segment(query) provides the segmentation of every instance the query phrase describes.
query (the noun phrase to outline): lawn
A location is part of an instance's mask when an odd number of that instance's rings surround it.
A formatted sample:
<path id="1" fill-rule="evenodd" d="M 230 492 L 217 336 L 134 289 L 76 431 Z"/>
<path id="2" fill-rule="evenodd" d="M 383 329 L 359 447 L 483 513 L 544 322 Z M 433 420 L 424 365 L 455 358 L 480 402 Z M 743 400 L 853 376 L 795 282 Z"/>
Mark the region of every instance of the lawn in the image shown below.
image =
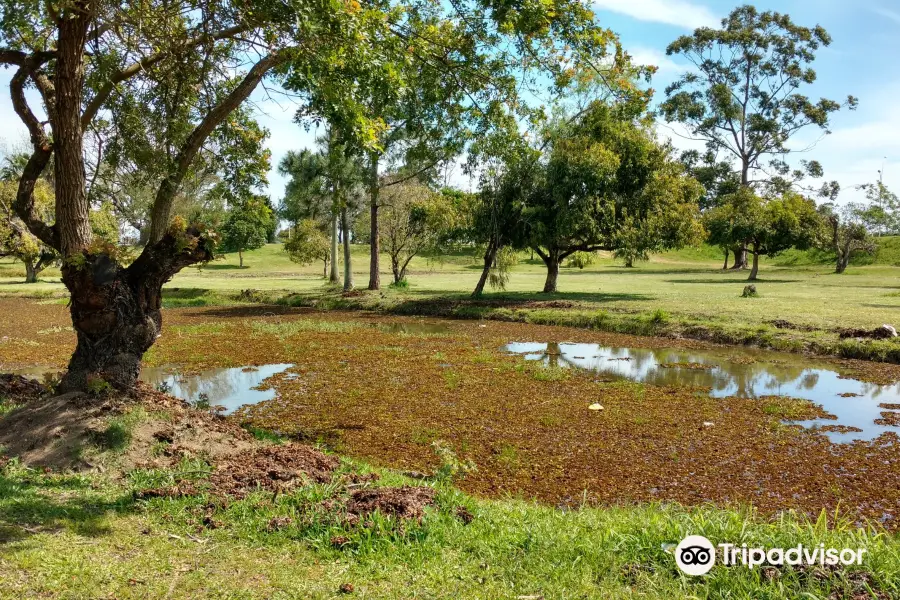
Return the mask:
<path id="1" fill-rule="evenodd" d="M 750 300 L 740 297 L 746 278 L 745 272 L 722 271 L 720 256 L 714 248 L 705 247 L 653 256 L 650 261 L 628 270 L 606 255 L 585 269 L 563 268 L 559 279 L 560 293 L 549 295 L 540 294 L 545 274 L 543 263 L 525 254 L 514 268 L 505 295 L 488 290 L 487 297 L 506 297 L 516 299 L 558 299 L 578 301 L 588 307 L 616 312 L 635 313 L 661 309 L 675 316 L 758 325 L 777 318 L 825 330 L 836 326 L 871 327 L 896 321 L 900 302 L 900 267 L 885 263 L 852 267 L 843 275 L 836 275 L 828 264 L 812 264 L 808 254 L 793 253 L 763 262 L 757 287 L 760 297 Z M 245 269 L 238 268 L 236 254 L 226 254 L 223 258 L 204 266 L 185 269 L 168 284 L 168 288 L 231 291 L 250 289 L 292 292 L 317 292 L 324 288 L 320 265 L 299 266 L 289 260 L 278 244 L 272 244 L 245 254 Z M 480 273 L 481 261 L 474 255 L 459 254 L 438 259 L 417 258 L 411 263 L 408 290 L 389 290 L 390 274 L 383 272 L 384 295 L 400 299 L 421 299 L 433 297 L 466 295 L 473 289 Z M 0 295 L 63 292 L 57 273 L 49 271 L 41 283 L 26 285 L 9 276 L 14 267 L 7 262 L 0 265 Z M 365 288 L 368 282 L 368 246 L 353 246 L 355 286 Z M 381 256 L 383 270 L 389 266 L 388 256 Z M 884 260 L 900 260 L 891 253 Z"/>

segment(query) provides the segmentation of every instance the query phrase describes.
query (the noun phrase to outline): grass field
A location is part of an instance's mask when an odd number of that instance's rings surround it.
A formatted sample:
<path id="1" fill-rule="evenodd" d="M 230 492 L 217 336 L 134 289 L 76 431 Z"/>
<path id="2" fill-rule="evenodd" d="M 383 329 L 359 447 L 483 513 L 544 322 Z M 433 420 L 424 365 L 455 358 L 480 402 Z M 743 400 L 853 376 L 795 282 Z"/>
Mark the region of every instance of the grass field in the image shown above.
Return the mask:
<path id="1" fill-rule="evenodd" d="M 224 501 L 203 490 L 215 465 L 202 451 L 165 465 L 157 461 L 179 453 L 162 441 L 152 441 L 140 464 L 121 464 L 136 428 L 151 419 L 168 428 L 175 417 L 138 408 L 98 418 L 88 453 L 95 468 L 85 473 L 47 472 L 0 458 L 0 598 L 455 598 L 535 600 L 590 598 L 900 599 L 900 538 L 887 515 L 896 514 L 896 449 L 891 445 L 846 447 L 847 463 L 825 441 L 781 425 L 784 413 L 736 400 L 713 401 L 688 389 L 616 384 L 505 365 L 513 358 L 486 355 L 501 342 L 474 344 L 459 336 L 407 335 L 391 340 L 388 329 L 353 322 L 374 317 L 357 313 L 276 313 L 268 307 L 167 310 L 165 334 L 147 357 L 150 364 L 183 364 L 186 370 L 284 361 L 304 365 L 303 377 L 283 381 L 282 421 L 328 421 L 346 437 L 336 479 L 274 493 L 262 490 Z M 480 306 L 463 302 L 480 273 L 478 257 L 461 255 L 413 262 L 409 289 L 386 289 L 347 298 L 323 284 L 318 265 L 297 267 L 274 244 L 246 254 L 242 270 L 235 255 L 179 274 L 167 287 L 167 308 L 264 302 L 488 318 L 657 335 L 703 337 L 773 346 L 891 358 L 900 354 L 897 342 L 840 342 L 834 329 L 895 323 L 900 305 L 900 270 L 887 250 L 874 264 L 855 265 L 838 277 L 820 257 L 800 252 L 763 262 L 758 298 L 740 298 L 746 275 L 723 271 L 715 249 L 699 248 L 659 256 L 630 270 L 605 257 L 585 270 L 563 269 L 559 294 L 542 295 L 543 265 L 523 255 L 504 293 L 489 292 Z M 0 263 L 0 295 L 33 297 L 19 313 L 9 298 L 0 317 L 0 363 L 64 365 L 73 343 L 57 272 L 46 272 L 43 283 L 23 285 L 18 264 Z M 817 546 L 867 549 L 867 559 L 859 567 L 716 567 L 704 577 L 687 577 L 676 568 L 671 547 L 687 534 L 704 535 L 712 541 L 767 547 Z M 356 490 L 351 473 L 378 473 L 377 486 L 425 485 L 436 490 L 435 504 L 418 520 L 376 515 L 353 524 L 322 508 Z M 438 435 L 478 461 L 480 470 L 464 478 L 414 477 L 406 469 L 440 472 L 429 444 Z M 475 339 L 528 337 L 530 324 L 456 322 Z M 586 400 L 599 393 L 607 406 L 601 419 L 572 418 L 571 399 Z M 748 434 L 754 438 L 753 478 L 732 459 L 751 454 L 733 445 Z M 366 287 L 367 247 L 354 247 L 356 286 Z M 539 493 L 542 478 L 571 493 L 558 504 Z M 198 493 L 157 497 L 154 490 L 189 482 Z M 715 488 L 718 480 L 755 482 L 746 490 Z M 15 414 L 15 397 L 0 398 L 0 416 Z M 716 424 L 701 442 L 693 426 L 708 419 Z M 611 333 L 555 331 L 559 340 Z M 282 444 L 283 437 L 257 427 L 256 436 Z M 780 510 L 800 503 L 793 491 L 804 496 L 807 511 Z M 777 328 L 774 319 L 787 320 L 798 329 Z M 704 467 L 699 456 L 717 457 Z"/>
<path id="2" fill-rule="evenodd" d="M 389 273 L 382 274 L 383 291 L 347 300 L 323 282 L 320 265 L 299 266 L 290 261 L 277 243 L 245 254 L 244 268 L 239 268 L 237 254 L 228 254 L 210 264 L 183 270 L 167 286 L 167 306 L 196 306 L 233 303 L 241 290 L 257 291 L 244 299 L 319 307 L 358 308 L 459 317 L 492 318 L 590 327 L 621 332 L 705 339 L 726 343 L 751 344 L 788 351 L 804 351 L 900 363 L 900 342 L 840 340 L 837 332 L 842 328 L 872 329 L 886 323 L 897 326 L 900 300 L 900 238 L 884 238 L 879 254 L 850 267 L 843 275 L 834 274 L 827 254 L 792 251 L 771 260 L 763 260 L 755 298 L 741 298 L 746 272 L 722 271 L 719 250 L 706 246 L 658 255 L 630 270 L 605 255 L 584 270 L 565 266 L 560 275 L 558 294 L 541 294 L 545 272 L 542 262 L 523 253 L 504 292 L 488 290 L 483 299 L 497 306 L 458 307 L 466 301 L 480 274 L 480 259 L 473 253 L 430 258 L 418 257 L 411 263 L 408 288 L 391 289 Z M 65 294 L 56 273 L 48 271 L 40 283 L 27 285 L 12 274 L 18 267 L 8 262 L 0 264 L 0 295 L 42 295 Z M 368 282 L 368 246 L 353 247 L 355 286 L 364 289 Z M 453 304 L 451 309 L 435 307 L 440 302 Z M 383 269 L 389 265 L 387 256 L 382 257 Z"/>

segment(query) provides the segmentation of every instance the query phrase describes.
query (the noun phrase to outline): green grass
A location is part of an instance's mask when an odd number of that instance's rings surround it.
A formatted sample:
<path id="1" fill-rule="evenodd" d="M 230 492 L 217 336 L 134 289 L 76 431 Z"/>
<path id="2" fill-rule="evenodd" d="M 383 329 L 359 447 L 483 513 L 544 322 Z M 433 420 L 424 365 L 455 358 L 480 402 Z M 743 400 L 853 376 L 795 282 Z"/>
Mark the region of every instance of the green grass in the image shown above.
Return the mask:
<path id="1" fill-rule="evenodd" d="M 788 351 L 806 351 L 852 357 L 900 362 L 900 342 L 839 341 L 835 327 L 873 328 L 887 322 L 896 325 L 900 299 L 900 259 L 900 236 L 880 239 L 881 249 L 871 265 L 860 259 L 842 275 L 835 275 L 828 256 L 820 252 L 788 252 L 774 259 L 762 259 L 757 299 L 741 298 L 747 272 L 722 271 L 720 250 L 705 245 L 657 255 L 629 270 L 605 254 L 586 269 L 562 268 L 558 294 L 541 294 L 545 272 L 544 265 L 524 252 L 512 272 L 506 292 L 487 291 L 483 299 L 498 305 L 473 305 L 466 303 L 480 273 L 480 260 L 473 251 L 433 259 L 418 257 L 411 262 L 407 289 L 386 287 L 377 293 L 344 298 L 338 289 L 325 285 L 317 265 L 301 267 L 291 262 L 276 243 L 245 254 L 245 269 L 237 269 L 237 256 L 231 254 L 204 267 L 185 269 L 168 284 L 164 293 L 164 307 L 216 306 L 254 302 L 271 302 L 322 309 L 371 309 L 403 314 L 425 314 L 464 318 L 486 318 L 593 328 L 642 335 L 668 335 L 701 338 L 725 343 L 752 344 Z M 22 295 L 64 302 L 65 291 L 59 283 L 44 282 L 28 285 L 6 278 L 0 280 L 0 295 Z M 367 283 L 368 246 L 356 245 L 352 249 L 355 280 L 360 289 Z M 544 301 L 569 302 L 570 308 L 522 307 L 527 303 Z M 789 321 L 800 329 L 776 329 L 769 324 L 774 318 Z"/>
<path id="2" fill-rule="evenodd" d="M 445 484 L 437 484 L 437 503 L 420 522 L 401 523 L 375 514 L 366 526 L 351 526 L 319 507 L 332 491 L 328 485 L 309 485 L 277 496 L 258 494 L 221 504 L 203 496 L 135 500 L 134 492 L 188 478 L 201 484 L 209 471 L 204 462 L 184 460 L 174 471 L 138 470 L 121 483 L 98 476 L 46 474 L 10 463 L 0 473 L 1 598 L 39 597 L 195 598 L 200 597 L 280 598 L 336 598 L 342 585 L 352 584 L 355 598 L 462 598 L 503 599 L 525 597 L 562 598 L 845 598 L 864 584 L 893 598 L 900 594 L 900 539 L 827 517 L 812 522 L 785 514 L 774 520 L 763 520 L 747 509 L 685 508 L 671 504 L 561 510 L 519 499 L 488 501 L 470 497 Z M 694 578 L 681 575 L 668 548 L 688 534 L 706 535 L 713 543 L 728 542 L 767 547 L 791 547 L 800 544 L 868 549 L 864 564 L 812 577 L 788 567 L 774 579 L 763 577 L 760 569 L 716 566 L 708 576 Z M 501 459 L 512 469 L 519 463 L 514 445 L 499 449 Z M 391 471 L 381 471 L 383 485 L 412 483 Z M 468 525 L 455 515 L 460 505 L 475 517 Z M 275 518 L 289 519 L 283 527 L 270 526 Z M 338 536 L 344 539 L 338 548 L 332 542 Z"/>

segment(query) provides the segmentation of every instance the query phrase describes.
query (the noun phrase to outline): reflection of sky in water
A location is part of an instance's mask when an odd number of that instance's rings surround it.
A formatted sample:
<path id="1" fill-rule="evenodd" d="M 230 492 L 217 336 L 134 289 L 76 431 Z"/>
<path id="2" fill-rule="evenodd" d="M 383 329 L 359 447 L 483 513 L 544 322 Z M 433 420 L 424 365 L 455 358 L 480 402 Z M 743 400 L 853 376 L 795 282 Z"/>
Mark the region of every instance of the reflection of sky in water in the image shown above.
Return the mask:
<path id="1" fill-rule="evenodd" d="M 545 364 L 586 369 L 602 374 L 658 385 L 678 385 L 710 387 L 713 397 L 739 396 L 750 397 L 777 395 L 806 399 L 822 405 L 827 412 L 837 416 L 837 420 L 818 419 L 804 422 L 810 426 L 836 424 L 858 427 L 862 432 L 826 433 L 833 442 L 847 442 L 858 439 L 871 440 L 888 431 L 900 432 L 897 427 L 881 426 L 874 423 L 886 409 L 877 407 L 881 403 L 900 403 L 900 384 L 882 386 L 851 379 L 840 379 L 838 372 L 795 356 L 748 349 L 724 352 L 664 349 L 656 350 L 602 347 L 596 344 L 566 343 L 510 343 L 504 349 L 522 355 L 528 360 L 542 360 Z M 660 363 L 700 363 L 715 366 L 711 369 L 692 369 L 681 367 L 659 368 Z M 729 357 L 753 360 L 747 364 L 729 361 Z M 859 397 L 840 398 L 840 393 L 857 393 Z"/>
<path id="2" fill-rule="evenodd" d="M 255 390 L 264 380 L 293 366 L 289 364 L 272 364 L 255 367 L 210 369 L 197 375 L 182 376 L 172 373 L 171 369 L 161 368 L 144 368 L 140 378 L 155 387 L 164 382 L 170 386 L 169 393 L 180 398 L 195 402 L 202 393 L 206 394 L 212 406 L 220 405 L 226 408 L 226 415 L 243 405 L 252 404 L 275 398 L 276 393 L 275 389 Z"/>

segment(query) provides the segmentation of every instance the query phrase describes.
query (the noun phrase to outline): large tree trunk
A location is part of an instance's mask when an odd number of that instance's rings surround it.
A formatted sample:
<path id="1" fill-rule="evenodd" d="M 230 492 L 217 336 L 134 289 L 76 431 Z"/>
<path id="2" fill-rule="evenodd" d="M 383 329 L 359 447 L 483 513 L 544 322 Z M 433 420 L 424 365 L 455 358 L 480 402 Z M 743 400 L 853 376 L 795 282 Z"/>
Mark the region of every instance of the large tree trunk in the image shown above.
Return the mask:
<path id="1" fill-rule="evenodd" d="M 370 162 L 369 182 L 370 192 L 370 268 L 368 290 L 380 290 L 380 251 L 379 228 L 378 214 L 379 186 L 378 168 L 379 160 L 379 155 L 373 152 L 369 154 Z"/>
<path id="2" fill-rule="evenodd" d="M 26 279 L 25 283 L 37 283 L 37 272 L 35 268 L 35 261 L 27 258 L 24 262 L 26 271 Z"/>
<path id="3" fill-rule="evenodd" d="M 754 245 L 753 252 L 753 257 L 752 268 L 749 275 L 748 281 L 756 281 L 759 268 L 759 257 L 760 251 L 758 245 Z"/>
<path id="4" fill-rule="evenodd" d="M 748 265 L 748 250 L 745 244 L 740 245 L 733 250 L 734 256 L 734 263 L 731 268 L 733 270 L 737 270 L 746 269 Z"/>
<path id="5" fill-rule="evenodd" d="M 629 256 L 631 255 L 625 257 L 624 262 L 624 266 L 627 268 L 633 268 L 634 266 L 634 260 L 633 256 Z"/>
<path id="6" fill-rule="evenodd" d="M 724 259 L 724 263 L 722 269 L 727 271 L 728 267 L 729 249 L 726 247 L 724 250 L 725 255 Z"/>
<path id="7" fill-rule="evenodd" d="M 848 244 L 843 247 L 838 247 L 838 250 L 836 267 L 835 273 L 839 274 L 843 273 L 846 269 L 849 263 L 851 251 L 849 241 Z"/>
<path id="8" fill-rule="evenodd" d="M 352 273 L 350 239 L 350 228 L 348 215 L 346 206 L 341 210 L 342 232 L 344 259 L 344 280 L 343 289 L 346 293 L 354 288 Z"/>
<path id="9" fill-rule="evenodd" d="M 332 218 L 331 254 L 331 264 L 330 273 L 328 278 L 330 282 L 335 283 L 339 282 L 338 261 L 338 217 L 335 213 Z"/>
<path id="10" fill-rule="evenodd" d="M 202 238 L 199 230 L 189 229 L 185 231 L 167 233 L 161 241 L 148 248 L 126 269 L 108 255 L 83 253 L 65 263 L 62 269 L 63 281 L 71 294 L 70 311 L 78 343 L 60 387 L 61 391 L 84 390 L 104 382 L 117 389 L 127 389 L 133 386 L 139 377 L 142 357 L 160 335 L 162 323 L 161 309 L 162 285 L 185 266 L 213 259 L 212 243 Z M 185 245 L 185 238 L 193 243 Z"/>
<path id="11" fill-rule="evenodd" d="M 54 83 L 56 90 L 55 113 L 52 118 L 54 167 L 56 185 L 55 226 L 63 256 L 67 257 L 85 250 L 92 242 L 92 231 L 89 220 L 90 211 L 86 191 L 81 115 L 84 81 L 84 52 L 92 11 L 87 1 L 75 0 L 59 18 L 56 76 Z"/>
<path id="12" fill-rule="evenodd" d="M 486 283 L 489 276 L 490 270 L 494 262 L 499 247 L 492 241 L 489 244 L 484 256 L 484 264 L 481 276 L 472 294 L 472 297 L 479 297 L 483 292 Z"/>
<path id="13" fill-rule="evenodd" d="M 560 262 L 560 252 L 556 249 L 550 249 L 547 254 L 542 256 L 542 258 L 547 268 L 547 275 L 542 293 L 555 293 L 557 290 L 557 283 L 559 274 Z"/>

